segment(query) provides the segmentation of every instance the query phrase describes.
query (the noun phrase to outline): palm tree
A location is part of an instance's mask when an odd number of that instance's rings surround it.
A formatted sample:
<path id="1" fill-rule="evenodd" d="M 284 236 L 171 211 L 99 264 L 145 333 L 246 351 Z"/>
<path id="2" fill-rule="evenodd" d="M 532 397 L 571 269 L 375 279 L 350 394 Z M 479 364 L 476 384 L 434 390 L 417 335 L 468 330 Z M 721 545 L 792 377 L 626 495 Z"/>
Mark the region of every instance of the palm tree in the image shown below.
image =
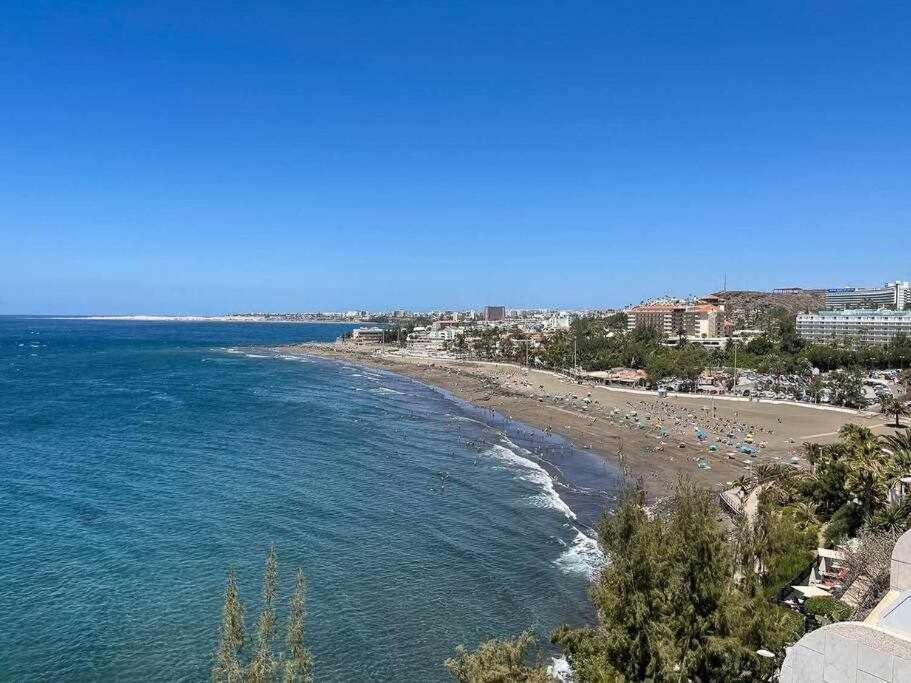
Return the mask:
<path id="1" fill-rule="evenodd" d="M 749 493 L 755 484 L 754 479 L 748 475 L 742 475 L 733 482 L 734 487 L 741 489 L 745 495 Z"/>
<path id="2" fill-rule="evenodd" d="M 892 451 L 911 450 L 911 428 L 906 428 L 904 431 L 893 434 L 880 436 L 882 440 Z"/>
<path id="3" fill-rule="evenodd" d="M 895 417 L 895 427 L 901 427 L 900 416 L 907 416 L 909 412 L 905 401 L 905 397 L 900 397 L 889 396 L 881 400 L 881 413 L 892 415 Z"/>
<path id="4" fill-rule="evenodd" d="M 796 527 L 804 533 L 818 523 L 816 515 L 816 505 L 809 502 L 801 502 L 794 506 L 794 519 Z"/>
<path id="5" fill-rule="evenodd" d="M 909 517 L 911 517 L 911 500 L 905 500 L 899 503 L 891 503 L 876 513 L 870 521 L 870 525 L 873 529 L 894 532 L 901 532 L 908 528 Z"/>
<path id="6" fill-rule="evenodd" d="M 772 464 L 764 464 L 760 465 L 755 468 L 755 475 L 758 482 L 762 483 L 781 480 L 788 479 L 796 475 L 797 471 L 793 468 L 781 463 L 774 463 Z"/>
<path id="7" fill-rule="evenodd" d="M 906 428 L 903 432 L 888 435 L 884 435 L 880 437 L 884 450 L 889 453 L 898 466 L 906 473 L 911 472 L 911 429 Z"/>
<path id="8" fill-rule="evenodd" d="M 856 500 L 863 510 L 863 519 L 868 521 L 871 511 L 885 503 L 891 484 L 901 472 L 891 455 L 883 450 L 880 442 L 869 429 L 860 428 L 849 438 L 845 438 L 849 451 L 846 461 L 847 468 L 844 485 L 845 491 Z"/>

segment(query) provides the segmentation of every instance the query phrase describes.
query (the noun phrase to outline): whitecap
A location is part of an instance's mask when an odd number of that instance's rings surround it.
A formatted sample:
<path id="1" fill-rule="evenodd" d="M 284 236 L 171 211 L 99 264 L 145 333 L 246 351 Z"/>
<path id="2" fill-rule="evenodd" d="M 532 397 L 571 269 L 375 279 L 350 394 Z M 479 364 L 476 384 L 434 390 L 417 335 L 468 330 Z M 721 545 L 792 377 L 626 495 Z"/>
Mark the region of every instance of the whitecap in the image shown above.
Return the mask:
<path id="1" fill-rule="evenodd" d="M 565 656 L 551 658 L 552 662 L 547 668 L 547 672 L 553 679 L 562 683 L 571 683 L 573 680 L 573 673 L 569 663 Z"/>
<path id="2" fill-rule="evenodd" d="M 574 526 L 576 535 L 572 542 L 554 562 L 559 567 L 567 574 L 582 574 L 593 580 L 604 564 L 605 557 L 596 539 L 585 534 Z"/>
<path id="3" fill-rule="evenodd" d="M 386 387 L 381 386 L 370 390 L 372 393 L 383 394 L 389 394 L 404 395 L 404 392 L 399 391 Z"/>
<path id="4" fill-rule="evenodd" d="M 511 464 L 518 465 L 527 472 L 520 478 L 540 486 L 542 493 L 532 498 L 532 504 L 538 507 L 547 507 L 560 511 L 569 519 L 576 519 L 576 515 L 559 495 L 555 488 L 553 478 L 543 467 L 534 461 L 521 455 L 503 446 L 494 444 L 487 453 Z M 506 441 L 515 447 L 507 438 Z"/>

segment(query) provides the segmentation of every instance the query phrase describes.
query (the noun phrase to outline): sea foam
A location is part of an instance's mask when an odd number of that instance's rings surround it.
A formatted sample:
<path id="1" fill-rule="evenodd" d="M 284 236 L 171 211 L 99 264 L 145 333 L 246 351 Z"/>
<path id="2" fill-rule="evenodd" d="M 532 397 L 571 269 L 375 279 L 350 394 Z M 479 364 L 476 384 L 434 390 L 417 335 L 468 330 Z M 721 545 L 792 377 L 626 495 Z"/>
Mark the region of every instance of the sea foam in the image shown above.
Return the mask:
<path id="1" fill-rule="evenodd" d="M 557 681 L 564 683 L 571 683 L 573 680 L 572 670 L 568 661 L 565 657 L 554 657 L 551 664 L 547 668 L 547 673 Z"/>
<path id="2" fill-rule="evenodd" d="M 532 499 L 533 503 L 539 507 L 548 507 L 562 512 L 568 519 L 576 520 L 576 515 L 556 491 L 553 478 L 543 467 L 534 461 L 504 446 L 494 444 L 487 453 L 505 462 L 521 467 L 525 472 L 521 478 L 526 481 L 532 482 L 540 487 L 541 493 Z M 506 441 L 518 450 L 522 450 L 510 441 Z"/>
<path id="3" fill-rule="evenodd" d="M 596 539 L 587 535 L 577 528 L 573 527 L 576 532 L 576 536 L 571 543 L 554 563 L 566 573 L 582 574 L 593 580 L 605 562 L 605 557 Z"/>
<path id="4" fill-rule="evenodd" d="M 391 394 L 404 395 L 404 392 L 399 391 L 383 386 L 381 386 L 374 389 L 369 390 L 373 393 L 382 394 Z"/>

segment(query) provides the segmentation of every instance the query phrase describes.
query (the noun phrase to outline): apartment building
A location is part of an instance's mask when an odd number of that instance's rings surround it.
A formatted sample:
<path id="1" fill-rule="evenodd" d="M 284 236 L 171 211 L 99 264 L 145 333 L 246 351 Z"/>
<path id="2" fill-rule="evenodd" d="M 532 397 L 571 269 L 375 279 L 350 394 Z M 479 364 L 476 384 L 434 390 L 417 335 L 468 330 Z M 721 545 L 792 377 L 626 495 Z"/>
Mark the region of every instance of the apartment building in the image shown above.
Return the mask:
<path id="1" fill-rule="evenodd" d="M 862 288 L 854 287 L 827 289 L 825 296 L 825 305 L 827 310 L 871 309 L 886 308 L 896 310 L 903 310 L 911 305 L 911 283 L 904 281 L 894 281 L 877 288 Z"/>
<path id="2" fill-rule="evenodd" d="M 504 321 L 506 317 L 506 310 L 504 306 L 486 306 L 484 310 L 484 320 L 490 322 Z"/>
<path id="3" fill-rule="evenodd" d="M 637 328 L 652 327 L 667 336 L 675 335 L 684 330 L 684 314 L 686 309 L 685 305 L 676 303 L 653 303 L 639 305 L 626 310 L 628 327 L 630 331 Z"/>
<path id="4" fill-rule="evenodd" d="M 701 303 L 692 306 L 688 306 L 684 312 L 684 330 L 688 336 L 709 338 L 721 336 L 724 331 L 724 311 L 722 307 L 713 304 Z"/>
<path id="5" fill-rule="evenodd" d="M 911 310 L 896 310 L 880 309 L 878 310 L 843 310 L 823 311 L 811 314 L 799 314 L 796 318 L 796 327 L 799 335 L 809 341 L 826 343 L 831 342 L 846 342 L 864 345 L 889 343 L 895 336 L 901 333 L 911 336 Z"/>
<path id="6" fill-rule="evenodd" d="M 378 327 L 370 327 L 368 328 L 357 328 L 352 330 L 351 337 L 353 342 L 357 344 L 366 344 L 383 343 L 385 333 L 383 329 Z"/>
<path id="7" fill-rule="evenodd" d="M 663 302 L 639 305 L 626 310 L 628 330 L 632 330 L 641 327 L 653 327 L 667 337 L 683 334 L 689 337 L 719 337 L 724 331 L 724 310 L 721 306 L 701 301 L 694 304 L 687 304 L 675 302 Z"/>

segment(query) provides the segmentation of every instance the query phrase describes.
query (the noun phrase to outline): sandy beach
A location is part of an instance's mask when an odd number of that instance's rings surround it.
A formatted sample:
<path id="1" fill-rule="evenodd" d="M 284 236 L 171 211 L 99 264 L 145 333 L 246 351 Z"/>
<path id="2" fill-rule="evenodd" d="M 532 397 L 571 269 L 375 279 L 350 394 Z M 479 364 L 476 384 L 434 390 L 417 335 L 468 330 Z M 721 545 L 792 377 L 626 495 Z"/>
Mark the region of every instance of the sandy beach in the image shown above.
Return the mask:
<path id="1" fill-rule="evenodd" d="M 877 433 L 891 433 L 884 415 L 799 405 L 726 400 L 702 396 L 675 395 L 659 399 L 654 392 L 641 392 L 580 382 L 555 373 L 505 364 L 409 356 L 362 345 L 313 343 L 280 348 L 280 352 L 324 357 L 386 369 L 443 389 L 478 406 L 487 407 L 515 420 L 567 437 L 575 446 L 596 452 L 625 468 L 630 477 L 641 480 L 651 495 L 658 497 L 668 492 L 680 475 L 687 475 L 706 486 L 719 491 L 729 487 L 730 483 L 759 465 L 788 462 L 807 468 L 802 446 L 805 441 L 827 442 L 836 439 L 840 426 L 851 422 L 872 428 Z M 742 453 L 743 445 L 756 452 Z"/>

